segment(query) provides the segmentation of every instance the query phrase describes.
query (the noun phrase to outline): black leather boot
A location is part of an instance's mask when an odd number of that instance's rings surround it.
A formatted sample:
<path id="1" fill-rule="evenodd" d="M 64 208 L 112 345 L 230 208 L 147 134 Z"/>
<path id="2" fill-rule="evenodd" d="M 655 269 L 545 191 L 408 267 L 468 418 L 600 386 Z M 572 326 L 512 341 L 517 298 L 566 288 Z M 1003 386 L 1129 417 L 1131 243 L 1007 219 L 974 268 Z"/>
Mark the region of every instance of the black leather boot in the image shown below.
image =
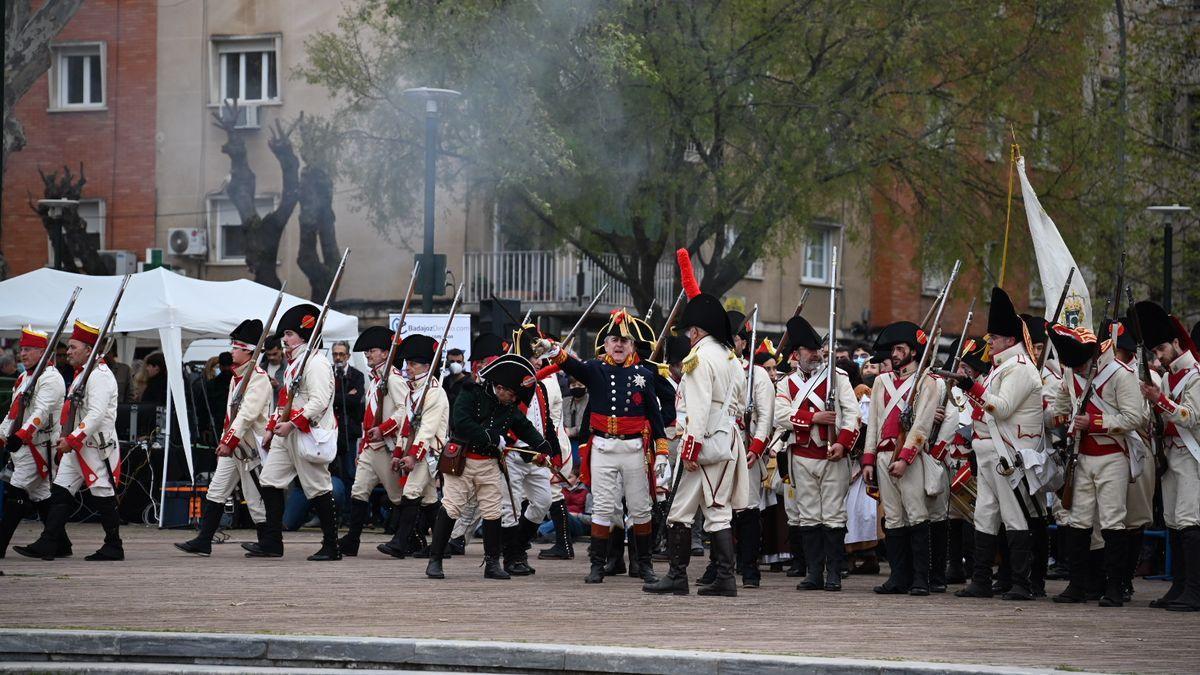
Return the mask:
<path id="1" fill-rule="evenodd" d="M 845 544 L 846 528 L 823 528 L 825 565 L 826 571 L 824 586 L 824 591 L 842 591 L 841 576 L 838 572 L 842 567 L 845 559 Z"/>
<path id="2" fill-rule="evenodd" d="M 1067 563 L 1071 546 L 1069 528 L 1065 525 L 1061 525 L 1056 528 L 1054 540 L 1055 541 L 1054 564 L 1047 567 L 1046 579 L 1053 580 L 1068 579 L 1070 574 Z"/>
<path id="3" fill-rule="evenodd" d="M 43 517 L 43 530 L 39 537 L 33 544 L 26 546 L 14 546 L 13 550 L 19 554 L 27 557 L 38 558 L 48 561 L 55 559 L 59 548 L 61 540 L 65 538 L 65 528 L 67 519 L 75 507 L 75 500 L 73 495 L 63 487 L 56 485 L 51 485 L 51 495 L 46 501 L 46 511 Z"/>
<path id="4" fill-rule="evenodd" d="M 182 543 L 175 543 L 174 546 L 181 551 L 206 557 L 211 556 L 212 540 L 219 527 L 224 510 L 224 504 L 219 504 L 204 498 L 202 502 L 202 513 L 199 524 L 197 536 L 192 539 Z"/>
<path id="5" fill-rule="evenodd" d="M 654 571 L 652 558 L 653 538 L 652 533 L 640 534 L 635 533 L 631 551 L 636 551 L 637 561 L 637 568 L 641 579 L 647 583 L 652 583 L 658 580 L 658 578 Z"/>
<path id="6" fill-rule="evenodd" d="M 1031 520 L 1030 524 L 1031 542 L 1031 561 L 1030 590 L 1034 597 L 1046 597 L 1045 582 L 1047 573 L 1049 553 L 1049 532 L 1047 523 L 1045 519 L 1039 518 Z"/>
<path id="7" fill-rule="evenodd" d="M 513 576 L 526 576 L 534 574 L 535 570 L 529 565 L 527 551 L 532 537 L 537 530 L 537 525 L 522 515 L 519 519 L 517 525 L 512 528 L 503 528 L 503 548 L 504 570 Z"/>
<path id="8" fill-rule="evenodd" d="M 607 562 L 611 549 L 611 537 L 598 536 L 596 528 L 601 526 L 594 526 L 588 549 L 588 555 L 590 566 L 590 570 L 584 581 L 588 584 L 595 584 L 602 583 L 606 574 Z"/>
<path id="9" fill-rule="evenodd" d="M 400 559 L 407 557 L 410 553 L 409 544 L 410 536 L 416 524 L 421 508 L 419 499 L 402 498 L 401 503 L 397 506 L 398 512 L 395 531 L 390 541 L 377 545 L 377 550 L 382 553 Z"/>
<path id="10" fill-rule="evenodd" d="M 73 552 L 72 547 L 72 543 L 64 526 L 60 531 L 59 542 L 54 558 L 67 558 L 72 557 Z M 48 518 L 52 499 L 48 498 L 34 504 L 40 521 L 44 524 Z"/>
<path id="11" fill-rule="evenodd" d="M 758 564 L 762 535 L 762 519 L 760 510 L 755 508 L 739 511 L 735 519 L 738 566 L 742 579 L 744 588 L 756 588 L 760 586 L 761 580 L 761 574 Z"/>
<path id="12" fill-rule="evenodd" d="M 824 550 L 825 546 L 824 534 L 820 526 L 805 526 L 800 528 L 808 575 L 796 586 L 797 590 L 820 590 L 824 588 L 824 570 L 826 558 Z M 837 570 L 828 570 L 829 575 L 837 575 Z"/>
<path id="13" fill-rule="evenodd" d="M 368 502 L 352 499 L 351 503 L 347 533 L 338 540 L 339 549 L 343 556 L 356 557 L 361 543 L 361 534 L 370 507 Z"/>
<path id="14" fill-rule="evenodd" d="M 632 529 L 627 532 L 628 575 L 633 578 L 642 578 L 639 559 L 639 553 L 637 547 L 637 540 Z"/>
<path id="15" fill-rule="evenodd" d="M 1102 530 L 1101 534 L 1105 542 L 1104 566 L 1106 582 L 1104 594 L 1098 604 L 1103 607 L 1123 607 L 1122 597 L 1126 551 L 1125 550 L 1127 538 L 1125 530 Z"/>
<path id="16" fill-rule="evenodd" d="M 733 570 L 735 551 L 732 528 L 727 528 L 710 533 L 710 544 L 715 554 L 717 572 L 715 581 L 711 584 L 702 587 L 697 590 L 697 595 L 732 597 L 737 597 L 737 586 Z"/>
<path id="17" fill-rule="evenodd" d="M 24 518 L 33 511 L 33 506 L 26 490 L 9 485 L 5 485 L 3 517 L 0 521 L 0 559 L 4 558 L 13 534 Z"/>
<path id="18" fill-rule="evenodd" d="M 449 517 L 444 508 L 439 506 L 438 513 L 432 529 L 430 548 L 430 556 L 426 569 L 426 576 L 430 578 L 443 579 L 444 575 L 442 564 L 445 552 L 455 521 Z"/>
<path id="19" fill-rule="evenodd" d="M 1133 582 L 1140 561 L 1143 544 L 1144 526 L 1126 531 L 1125 556 L 1122 572 L 1122 602 L 1131 602 L 1134 593 Z"/>
<path id="20" fill-rule="evenodd" d="M 929 586 L 929 576 L 931 564 L 930 545 L 931 536 L 930 523 L 926 521 L 913 526 L 909 527 L 909 549 L 911 557 L 911 581 L 908 594 L 915 596 L 926 596 L 930 595 Z"/>
<path id="21" fill-rule="evenodd" d="M 955 597 L 976 598 L 993 598 L 992 585 L 992 562 L 996 553 L 997 537 L 977 530 L 972 530 L 972 538 L 974 544 L 972 554 L 973 569 L 972 576 L 969 584 L 955 593 Z"/>
<path id="22" fill-rule="evenodd" d="M 1034 599 L 1031 588 L 1032 534 L 1027 530 L 1007 530 L 1006 535 L 1010 560 L 1011 578 L 1011 589 L 1001 595 L 1001 599 L 1012 601 L 1026 601 Z"/>
<path id="23" fill-rule="evenodd" d="M 1089 542 L 1088 561 L 1088 572 L 1086 593 L 1089 601 L 1093 600 L 1098 601 L 1103 597 L 1105 584 L 1104 561 L 1104 548 L 1094 549 L 1090 549 L 1090 544 Z"/>
<path id="24" fill-rule="evenodd" d="M 873 592 L 880 594 L 904 594 L 908 593 L 913 571 L 907 567 L 911 559 L 908 528 L 900 528 L 885 528 L 885 543 L 887 559 L 889 564 L 889 578 L 882 584 L 874 587 Z"/>
<path id="25" fill-rule="evenodd" d="M 120 516 L 117 509 L 115 496 L 99 497 L 89 495 L 93 508 L 98 514 L 105 535 L 103 545 L 94 553 L 85 557 L 86 561 L 119 561 L 124 560 L 123 545 L 120 536 Z"/>
<path id="26" fill-rule="evenodd" d="M 930 551 L 929 592 L 934 593 L 944 593 L 947 589 L 946 575 L 950 520 L 942 520 L 930 523 Z"/>
<path id="27" fill-rule="evenodd" d="M 1168 611 L 1191 612 L 1200 612 L 1200 527 L 1193 526 L 1185 529 L 1181 532 L 1183 560 L 1185 570 L 1186 582 L 1182 593 L 1174 600 L 1169 603 L 1167 607 Z"/>
<path id="28" fill-rule="evenodd" d="M 1059 539 L 1059 547 L 1058 560 L 1064 564 L 1067 570 L 1069 582 L 1063 592 L 1053 597 L 1053 602 L 1063 604 L 1086 603 L 1086 596 L 1088 557 L 1088 549 L 1090 541 L 1090 529 L 1061 526 L 1060 530 L 1063 534 Z"/>
<path id="29" fill-rule="evenodd" d="M 509 573 L 501 566 L 501 556 L 503 533 L 500 519 L 491 520 L 485 519 L 483 523 L 484 565 L 484 578 L 506 580 L 511 578 Z"/>
<path id="30" fill-rule="evenodd" d="M 436 521 L 440 506 L 440 502 L 421 505 L 418 518 L 414 529 L 420 547 L 412 553 L 412 558 L 427 559 L 431 554 L 430 542 L 426 535 L 431 532 L 432 526 Z"/>
<path id="31" fill-rule="evenodd" d="M 614 576 L 624 574 L 628 571 L 624 560 L 625 546 L 625 528 L 613 526 L 607 540 L 608 549 L 606 555 L 606 561 L 604 571 L 604 576 Z"/>
<path id="32" fill-rule="evenodd" d="M 948 521 L 947 538 L 947 563 L 944 574 L 944 583 L 949 584 L 962 584 L 966 582 L 966 568 L 964 564 L 964 532 L 968 524 L 961 520 L 953 519 Z"/>
<path id="33" fill-rule="evenodd" d="M 331 492 L 317 496 L 311 500 L 318 517 L 322 531 L 322 545 L 318 552 L 308 557 L 308 561 L 338 561 L 343 558 L 338 545 L 338 525 L 335 500 Z"/>
<path id="34" fill-rule="evenodd" d="M 786 577 L 801 577 L 805 576 L 807 572 L 803 546 L 803 534 L 800 526 L 788 526 L 788 542 L 790 551 L 792 556 L 791 563 L 786 573 Z"/>
<path id="35" fill-rule="evenodd" d="M 697 587 L 700 588 L 715 582 L 717 575 L 717 567 L 715 549 L 710 546 L 708 560 L 704 571 L 701 576 L 697 579 Z M 692 550 L 694 556 L 695 547 Z"/>
<path id="36" fill-rule="evenodd" d="M 643 592 L 657 594 L 663 594 L 688 595 L 690 591 L 687 575 L 687 568 L 690 560 L 692 539 L 690 526 L 682 523 L 670 523 L 667 532 L 667 547 L 670 557 L 668 573 L 654 582 L 648 582 L 643 585 Z"/>
<path id="37" fill-rule="evenodd" d="M 998 540 L 999 561 L 996 568 L 992 590 L 994 594 L 1001 595 L 1012 589 L 1012 582 L 1011 558 L 1006 528 L 1002 526 Z"/>
<path id="38" fill-rule="evenodd" d="M 1186 586 L 1187 576 L 1187 568 L 1184 564 L 1184 553 L 1182 535 L 1182 531 L 1178 529 L 1168 529 L 1169 544 L 1172 554 L 1169 573 L 1172 577 L 1172 583 L 1167 592 L 1161 597 L 1150 602 L 1149 606 L 1153 608 L 1165 608 L 1182 594 Z"/>
<path id="39" fill-rule="evenodd" d="M 550 516 L 555 528 L 555 544 L 549 548 L 539 551 L 538 559 L 565 560 L 574 559 L 573 541 L 570 535 L 569 516 L 564 501 L 560 500 L 552 503 L 550 509 Z"/>
<path id="40" fill-rule="evenodd" d="M 260 494 L 263 500 L 265 515 L 265 522 L 259 525 L 258 543 L 243 543 L 242 547 L 247 551 L 246 557 L 282 557 L 284 551 L 282 531 L 282 519 L 286 494 L 282 489 L 265 486 L 260 486 Z"/>

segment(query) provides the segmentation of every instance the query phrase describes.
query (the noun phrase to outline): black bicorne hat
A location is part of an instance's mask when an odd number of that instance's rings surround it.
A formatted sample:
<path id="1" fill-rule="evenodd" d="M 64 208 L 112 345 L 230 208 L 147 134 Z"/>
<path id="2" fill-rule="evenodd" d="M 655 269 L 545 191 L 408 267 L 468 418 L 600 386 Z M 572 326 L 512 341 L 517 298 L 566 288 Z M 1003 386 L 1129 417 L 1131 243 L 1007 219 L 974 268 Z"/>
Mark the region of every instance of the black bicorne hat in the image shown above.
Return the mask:
<path id="1" fill-rule="evenodd" d="M 819 349 L 823 346 L 822 340 L 808 321 L 801 316 L 794 316 L 787 321 L 786 328 L 787 352 L 784 356 L 784 361 L 796 349 L 801 347 L 814 350 Z"/>
<path id="2" fill-rule="evenodd" d="M 390 349 L 394 335 L 393 331 L 383 326 L 371 326 L 363 331 L 353 345 L 353 351 L 358 352 L 364 352 L 375 347 L 386 351 Z"/>
<path id="3" fill-rule="evenodd" d="M 949 357 L 944 363 L 944 369 L 950 369 L 954 364 L 955 354 L 961 353 L 961 363 L 969 366 L 978 373 L 985 374 L 991 370 L 991 363 L 983 360 L 983 356 L 987 348 L 986 342 L 981 339 L 969 338 L 964 339 L 960 337 L 952 346 Z"/>
<path id="4" fill-rule="evenodd" d="M 506 387 L 515 391 L 519 395 L 533 387 L 536 383 L 536 372 L 528 360 L 521 356 L 514 354 L 504 354 L 482 369 L 479 374 L 481 378 L 492 384 Z"/>
<path id="5" fill-rule="evenodd" d="M 1020 343 L 1024 341 L 1025 332 L 1024 323 L 1021 318 L 1007 293 L 999 287 L 993 287 L 988 319 L 987 330 L 988 334 L 1014 338 Z"/>
<path id="6" fill-rule="evenodd" d="M 1081 367 L 1097 354 L 1099 346 L 1096 336 L 1088 329 L 1074 329 L 1061 324 L 1050 324 L 1048 333 L 1058 355 L 1059 362 L 1066 367 L 1076 369 Z"/>
<path id="7" fill-rule="evenodd" d="M 257 344 L 263 333 L 263 324 L 261 320 L 257 319 L 245 319 L 229 334 L 232 343 L 240 343 L 232 346 L 253 350 Z"/>
<path id="8" fill-rule="evenodd" d="M 688 299 L 677 324 L 678 330 L 683 331 L 690 327 L 702 329 L 719 342 L 727 346 L 732 346 L 732 333 L 726 311 L 720 300 L 711 294 L 701 292 L 695 277 L 687 249 L 678 249 L 676 258 L 680 268 L 682 285 Z"/>
<path id="9" fill-rule="evenodd" d="M 482 333 L 477 336 L 472 344 L 470 358 L 474 361 L 481 361 L 487 358 L 503 355 L 508 351 L 508 344 L 499 336 L 492 333 Z"/>
<path id="10" fill-rule="evenodd" d="M 280 320 L 274 335 L 281 338 L 286 330 L 290 330 L 296 333 L 306 342 L 310 340 L 320 313 L 320 309 L 314 305 L 305 303 L 294 306 L 285 311 Z"/>
<path id="11" fill-rule="evenodd" d="M 669 337 L 665 349 L 666 359 L 667 363 L 679 363 L 691 352 L 691 342 L 685 335 L 674 335 Z"/>
<path id="12" fill-rule="evenodd" d="M 888 325 L 883 328 L 876 340 L 873 351 L 880 352 L 886 352 L 890 355 L 891 348 L 897 344 L 907 344 L 919 353 L 927 342 L 927 337 L 924 332 L 917 324 L 907 321 L 899 321 Z"/>
<path id="13" fill-rule="evenodd" d="M 1045 342 L 1047 338 L 1047 332 L 1048 322 L 1045 318 L 1023 313 L 1018 316 L 1025 322 L 1031 341 L 1035 344 L 1040 344 Z"/>
<path id="14" fill-rule="evenodd" d="M 414 333 L 404 338 L 399 349 L 401 357 L 406 361 L 427 364 L 431 363 L 438 345 L 437 341 L 432 337 L 426 335 Z"/>

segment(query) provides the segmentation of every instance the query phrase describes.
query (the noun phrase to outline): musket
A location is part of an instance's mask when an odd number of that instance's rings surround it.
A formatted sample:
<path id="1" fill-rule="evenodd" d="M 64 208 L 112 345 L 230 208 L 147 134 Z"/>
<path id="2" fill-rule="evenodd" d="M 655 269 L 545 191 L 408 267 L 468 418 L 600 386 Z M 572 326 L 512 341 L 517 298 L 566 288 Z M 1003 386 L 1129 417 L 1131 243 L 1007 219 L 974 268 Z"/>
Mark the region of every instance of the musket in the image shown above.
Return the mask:
<path id="1" fill-rule="evenodd" d="M 832 247 L 829 294 L 830 294 L 829 302 L 828 325 L 829 329 L 828 338 L 828 366 L 826 376 L 826 398 L 825 405 L 827 412 L 836 410 L 837 400 L 835 389 L 836 360 L 835 356 L 836 346 L 836 306 L 837 284 L 837 246 Z"/>
<path id="2" fill-rule="evenodd" d="M 1055 311 L 1051 318 L 1051 322 L 1058 323 L 1070 290 L 1071 282 L 1076 271 L 1076 267 L 1071 267 L 1057 303 Z M 1037 363 L 1037 369 L 1040 377 L 1049 353 L 1050 339 L 1050 331 L 1047 329 L 1045 338 L 1042 344 L 1042 351 Z"/>
<path id="3" fill-rule="evenodd" d="M 950 290 L 957 276 L 961 266 L 961 261 L 957 259 L 941 295 L 940 301 L 936 306 L 936 311 L 933 317 L 932 329 L 929 333 L 929 339 L 926 344 L 914 375 L 913 385 L 906 396 L 904 402 L 900 420 L 902 428 L 906 431 L 911 429 L 913 421 L 913 406 L 922 387 L 924 377 L 932 361 L 932 356 L 937 350 L 937 339 L 940 335 L 940 328 L 942 316 L 950 294 Z"/>
<path id="4" fill-rule="evenodd" d="M 1139 315 L 1134 310 L 1134 300 L 1131 287 L 1126 285 L 1126 294 L 1128 303 L 1131 328 L 1137 347 L 1137 352 L 1139 379 L 1144 383 L 1154 386 L 1149 360 L 1148 349 L 1144 346 Z M 1161 416 L 1156 406 L 1150 406 L 1152 416 L 1151 443 L 1152 452 L 1159 467 L 1166 468 L 1166 459 L 1162 441 L 1166 429 Z M 1116 335 L 1113 330 L 1112 337 L 1115 349 Z"/>
<path id="5" fill-rule="evenodd" d="M 518 327 L 518 328 L 522 328 L 527 325 L 528 325 L 531 317 L 532 312 L 532 308 L 527 310 L 527 311 Z"/>
<path id="6" fill-rule="evenodd" d="M 332 300 L 340 284 L 350 250 L 348 247 L 344 252 L 340 262 L 329 287 L 326 297 L 322 306 L 295 376 L 287 387 L 288 394 L 285 399 L 285 403 L 280 410 L 278 419 L 286 421 L 290 419 L 293 407 L 295 393 L 298 391 L 308 362 L 312 354 L 317 348 L 322 336 L 325 322 L 327 318 Z M 269 451 L 274 435 L 274 429 L 270 428 L 266 433 L 262 445 L 264 451 Z"/>
<path id="7" fill-rule="evenodd" d="M 667 341 L 671 333 L 672 328 L 683 308 L 686 302 L 686 295 L 685 291 L 681 290 L 662 328 L 659 332 L 658 337 L 651 354 L 648 360 L 656 363 L 661 363 Z"/>
<path id="8" fill-rule="evenodd" d="M 267 317 L 263 330 L 247 362 L 249 370 L 239 383 L 229 404 L 230 410 L 226 423 L 227 428 L 237 416 L 261 354 L 263 350 L 273 322 L 283 299 L 287 282 L 283 282 L 270 312 Z M 244 461 L 250 461 L 257 458 L 257 456 L 243 457 L 240 446 L 232 449 L 234 456 Z"/>
<path id="9" fill-rule="evenodd" d="M 1061 501 L 1064 508 L 1070 509 L 1073 502 L 1073 482 L 1083 437 L 1084 430 L 1075 428 L 1075 421 L 1073 417 L 1067 431 L 1067 435 L 1070 440 L 1070 452 L 1066 462 L 1064 483 L 1062 487 Z M 1123 251 L 1120 261 L 1116 284 L 1112 294 L 1106 301 L 1104 316 L 1112 324 L 1116 322 L 1119 312 L 1120 289 L 1124 286 L 1125 264 L 1126 256 Z M 1075 413 L 1076 417 L 1085 413 L 1094 393 L 1093 383 L 1097 373 L 1100 353 L 1099 344 L 1090 362 L 1084 392 L 1078 403 Z M 1109 309 L 1112 308 L 1112 316 L 1109 320 Z M 1111 331 L 1115 342 L 1115 331 Z"/>
<path id="10" fill-rule="evenodd" d="M 83 368 L 72 384 L 72 391 L 68 396 L 65 404 L 68 408 L 68 412 L 64 417 L 64 422 L 61 429 L 61 434 L 64 438 L 75 431 L 77 424 L 77 416 L 84 397 L 87 384 L 102 354 L 100 347 L 104 345 L 106 340 L 112 329 L 119 304 L 132 275 L 126 274 L 123 278 L 109 311 L 100 328 L 95 345 L 91 351 Z M 105 464 L 112 480 L 112 471 L 106 457 Z"/>
<path id="11" fill-rule="evenodd" d="M 606 282 L 599 292 L 597 292 L 590 303 L 580 316 L 577 321 L 561 342 L 562 349 L 567 349 L 570 342 L 574 339 L 575 335 L 608 288 L 609 284 Z"/>
<path id="12" fill-rule="evenodd" d="M 547 462 L 547 466 L 553 475 L 570 488 L 574 486 L 574 482 L 570 480 L 556 467 L 551 463 Z M 508 447 L 507 450 L 521 454 L 536 457 L 539 453 L 526 448 Z"/>
<path id="13" fill-rule="evenodd" d="M 35 392 L 36 384 L 48 366 L 54 355 L 55 348 L 64 330 L 72 310 L 82 289 L 76 286 L 66 306 L 54 331 L 49 338 L 47 346 L 27 381 L 27 385 L 23 391 L 18 394 L 13 417 L 14 425 L 12 430 L 14 434 L 19 428 Z M 48 453 L 48 466 L 52 475 L 53 461 L 53 453 Z M 0 464 L 0 468 L 7 465 L 7 455 Z"/>
<path id="14" fill-rule="evenodd" d="M 438 342 L 424 382 L 417 397 L 413 398 L 414 404 L 410 411 L 410 424 L 411 432 L 404 440 L 402 456 L 407 456 L 413 445 L 422 421 L 425 401 L 432 382 L 436 378 L 434 374 L 444 350 L 452 324 L 458 309 L 464 284 L 460 284 L 453 299 L 448 318 L 442 337 Z M 381 400 L 377 410 L 383 411 Z"/>
<path id="15" fill-rule="evenodd" d="M 645 315 L 643 321 L 648 324 L 651 320 L 654 314 L 655 304 L 652 302 Z"/>
<path id="16" fill-rule="evenodd" d="M 419 259 L 414 265 L 402 307 L 399 320 L 388 351 L 381 376 L 375 392 L 376 402 L 375 410 L 382 412 L 384 400 L 388 390 L 388 383 L 393 365 L 401 340 L 401 336 L 414 292 L 420 263 Z"/>
<path id="17" fill-rule="evenodd" d="M 957 372 L 962 360 L 963 351 L 967 341 L 967 332 L 973 317 L 973 312 L 976 300 L 974 297 L 969 306 L 960 336 L 959 342 L 956 352 L 953 356 L 952 363 L 949 373 L 940 369 L 932 369 L 929 371 L 944 377 L 948 377 L 958 378 Z M 947 384 L 943 397 L 940 408 L 945 409 L 949 402 L 951 397 L 951 387 Z"/>
<path id="18" fill-rule="evenodd" d="M 805 288 L 798 303 L 793 313 L 793 317 L 800 316 L 811 293 L 811 289 Z M 782 355 L 786 349 L 788 338 L 786 328 L 776 349 L 777 353 Z"/>
<path id="19" fill-rule="evenodd" d="M 751 339 L 749 349 L 746 386 L 747 390 L 747 399 L 743 415 L 743 429 L 747 436 L 747 447 L 749 447 L 749 441 L 752 437 L 753 433 L 752 427 L 753 415 L 756 409 L 754 394 L 754 345 L 756 341 L 759 306 L 755 304 L 752 311 L 751 328 Z"/>

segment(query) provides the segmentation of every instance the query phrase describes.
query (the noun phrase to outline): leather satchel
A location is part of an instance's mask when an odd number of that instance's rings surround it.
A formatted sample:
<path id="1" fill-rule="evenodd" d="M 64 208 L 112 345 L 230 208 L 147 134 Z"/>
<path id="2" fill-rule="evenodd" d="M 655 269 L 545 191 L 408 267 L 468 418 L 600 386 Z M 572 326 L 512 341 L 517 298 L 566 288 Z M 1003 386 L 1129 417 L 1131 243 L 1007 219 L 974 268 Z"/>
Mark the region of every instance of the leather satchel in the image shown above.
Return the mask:
<path id="1" fill-rule="evenodd" d="M 465 469 L 466 452 L 464 446 L 458 442 L 450 441 L 443 449 L 438 461 L 437 467 L 440 473 L 451 476 L 461 476 Z"/>

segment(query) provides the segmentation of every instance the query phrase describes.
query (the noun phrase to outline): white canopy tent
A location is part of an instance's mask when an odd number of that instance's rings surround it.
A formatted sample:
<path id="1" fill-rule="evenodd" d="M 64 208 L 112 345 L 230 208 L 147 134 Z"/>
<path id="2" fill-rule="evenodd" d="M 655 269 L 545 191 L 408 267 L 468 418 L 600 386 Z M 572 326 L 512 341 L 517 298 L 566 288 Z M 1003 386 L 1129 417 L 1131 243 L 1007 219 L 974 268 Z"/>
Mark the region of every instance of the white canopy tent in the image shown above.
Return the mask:
<path id="1" fill-rule="evenodd" d="M 226 337 L 244 318 L 267 317 L 278 291 L 246 279 L 224 282 L 205 281 L 186 277 L 159 268 L 132 276 L 117 313 L 114 332 L 124 337 L 156 338 L 160 341 L 167 366 L 168 385 L 167 406 L 169 410 L 172 399 L 184 400 L 184 385 L 182 367 L 183 341 L 206 337 Z M 76 285 L 83 288 L 70 321 L 81 319 L 97 326 L 102 323 L 120 284 L 120 276 L 87 276 L 44 268 L 0 282 L 0 331 L 15 331 L 26 325 L 52 332 Z M 332 310 L 327 317 L 324 336 L 329 340 L 356 339 L 358 332 L 358 318 Z M 175 411 L 190 476 L 194 479 L 190 426 L 185 406 L 176 406 Z M 307 300 L 286 293 L 278 313 Z M 169 447 L 164 450 L 160 500 L 165 496 Z M 171 422 L 168 415 L 166 434 L 169 439 Z M 159 521 L 161 527 L 162 511 L 160 501 Z M 70 324 L 64 332 L 70 334 Z"/>

